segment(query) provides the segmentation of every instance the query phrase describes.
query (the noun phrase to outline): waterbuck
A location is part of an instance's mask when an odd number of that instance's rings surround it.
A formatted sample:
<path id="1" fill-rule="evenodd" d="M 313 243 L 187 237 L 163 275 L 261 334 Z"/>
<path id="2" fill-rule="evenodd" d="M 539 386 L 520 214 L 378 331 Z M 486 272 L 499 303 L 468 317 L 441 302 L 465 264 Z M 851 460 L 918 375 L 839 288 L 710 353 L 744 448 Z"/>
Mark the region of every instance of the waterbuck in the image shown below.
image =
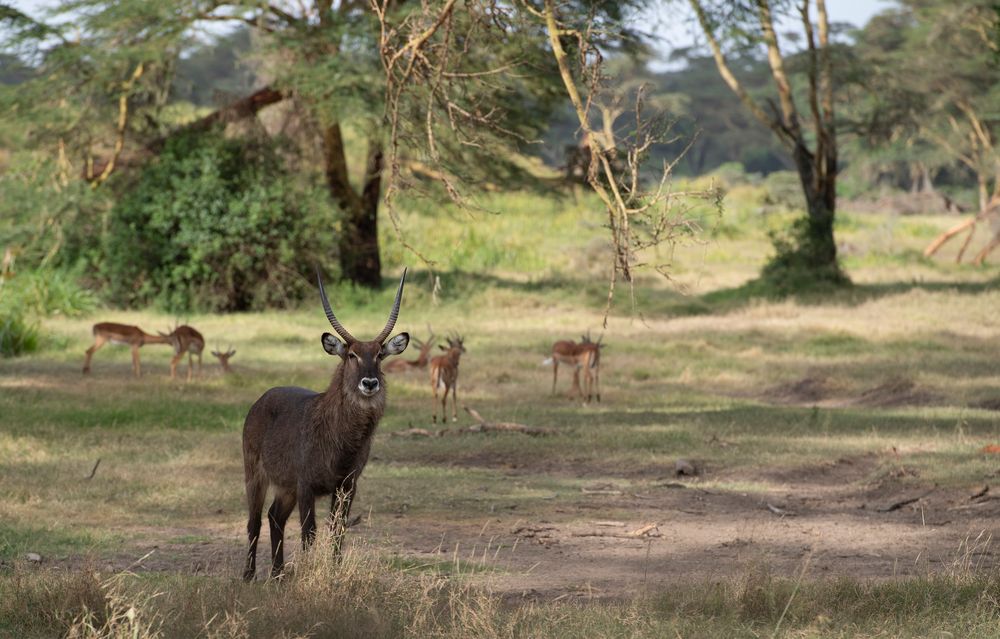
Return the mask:
<path id="1" fill-rule="evenodd" d="M 319 292 L 328 320 L 343 342 L 329 333 L 322 334 L 321 343 L 326 352 L 341 358 L 326 392 L 320 393 L 297 387 L 279 387 L 268 390 L 251 406 L 245 421 L 243 436 L 244 467 L 249 517 L 247 529 L 249 541 L 244 577 L 247 582 L 255 577 L 256 549 L 261 527 L 261 515 L 268 486 L 274 486 L 275 494 L 268 513 L 272 554 L 272 577 L 282 572 L 284 526 L 296 505 L 299 511 L 303 549 L 313 542 L 316 529 L 315 502 L 317 497 L 332 495 L 332 515 L 337 536 L 337 548 L 347 521 L 357 481 L 368 459 L 374 433 L 385 407 L 385 383 L 380 363 L 386 357 L 404 352 L 410 338 L 405 331 L 386 341 L 397 320 L 406 274 L 404 270 L 387 323 L 381 332 L 371 341 L 361 341 L 352 336 L 335 317 L 319 276 Z"/>

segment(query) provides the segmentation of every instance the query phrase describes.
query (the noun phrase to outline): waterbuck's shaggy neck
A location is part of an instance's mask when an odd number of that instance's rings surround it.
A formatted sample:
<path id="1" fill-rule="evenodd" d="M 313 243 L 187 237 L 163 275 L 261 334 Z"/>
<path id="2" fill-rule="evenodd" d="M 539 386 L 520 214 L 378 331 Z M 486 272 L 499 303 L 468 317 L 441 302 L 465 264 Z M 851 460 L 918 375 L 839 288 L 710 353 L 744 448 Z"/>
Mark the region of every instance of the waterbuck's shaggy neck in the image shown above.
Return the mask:
<path id="1" fill-rule="evenodd" d="M 374 433 L 386 406 L 386 386 L 380 363 L 387 357 L 404 352 L 410 338 L 404 331 L 387 341 L 398 316 L 406 273 L 405 269 L 388 320 L 382 331 L 372 341 L 361 341 L 353 337 L 336 319 L 320 278 L 319 292 L 327 318 L 339 337 L 325 332 L 320 339 L 324 350 L 340 359 L 326 392 L 320 393 L 297 387 L 270 388 L 251 408 L 245 422 L 243 439 L 245 476 L 249 511 L 248 534 L 250 543 L 244 577 L 249 580 L 255 575 L 256 547 L 261 527 L 261 514 L 267 489 L 273 486 L 276 496 L 268 512 L 272 550 L 272 575 L 282 570 L 284 525 L 296 505 L 300 515 L 303 545 L 311 543 L 315 533 L 315 499 L 320 496 L 333 495 L 333 509 L 340 534 L 348 517 L 357 482 L 368 458 Z"/>

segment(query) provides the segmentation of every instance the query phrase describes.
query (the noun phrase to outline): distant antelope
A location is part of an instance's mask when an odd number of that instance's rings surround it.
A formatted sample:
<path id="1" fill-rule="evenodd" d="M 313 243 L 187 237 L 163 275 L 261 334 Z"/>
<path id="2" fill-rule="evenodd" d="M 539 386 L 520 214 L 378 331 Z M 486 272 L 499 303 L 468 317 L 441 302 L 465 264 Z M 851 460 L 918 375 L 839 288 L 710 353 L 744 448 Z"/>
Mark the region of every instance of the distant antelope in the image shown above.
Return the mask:
<path id="1" fill-rule="evenodd" d="M 399 359 L 388 362 L 382 369 L 386 372 L 404 372 L 409 370 L 422 369 L 426 368 L 429 362 L 429 354 L 436 338 L 428 325 L 429 336 L 425 342 L 415 338 L 412 339 L 413 343 L 420 349 L 418 357 L 414 360 L 405 360 Z"/>
<path id="2" fill-rule="evenodd" d="M 570 340 L 561 340 L 554 343 L 552 349 L 552 355 L 544 361 L 543 365 L 553 364 L 553 372 L 552 395 L 556 392 L 559 363 L 571 365 L 574 371 L 573 382 L 570 392 L 571 396 L 575 394 L 588 401 L 596 395 L 596 399 L 600 403 L 599 376 L 601 338 L 596 342 L 591 341 L 590 337 L 589 333 L 581 337 L 581 342 L 577 343 Z M 585 394 L 580 385 L 580 370 L 584 371 Z M 594 390 L 596 385 L 596 394 Z"/>
<path id="3" fill-rule="evenodd" d="M 321 342 L 326 353 L 341 358 L 326 392 L 320 393 L 297 387 L 279 387 L 268 390 L 253 404 L 246 417 L 243 434 L 243 452 L 249 520 L 247 526 L 249 545 L 244 574 L 244 580 L 252 580 L 256 571 L 256 550 L 261 528 L 261 515 L 268 485 L 275 487 L 275 496 L 268 512 L 272 558 L 272 576 L 280 575 L 283 565 L 283 541 L 285 524 L 296 504 L 299 511 L 303 549 L 311 544 L 315 536 L 315 501 L 318 496 L 332 495 L 332 514 L 337 532 L 337 549 L 348 518 L 358 479 L 367 462 L 375 430 L 384 412 L 386 399 L 384 377 L 379 365 L 384 358 L 403 352 L 410 339 L 405 331 L 386 341 L 397 320 L 406 274 L 405 268 L 384 330 L 371 341 L 361 341 L 352 336 L 336 319 L 319 277 L 319 294 L 329 322 L 344 342 L 328 333 L 322 335 Z"/>
<path id="4" fill-rule="evenodd" d="M 446 421 L 446 405 L 448 394 L 450 389 L 453 400 L 453 416 L 452 421 L 457 421 L 457 384 L 459 361 L 462 354 L 466 352 L 463 342 L 464 338 L 456 334 L 453 338 L 447 338 L 448 348 L 441 344 L 440 348 L 447 352 L 430 360 L 430 370 L 431 382 L 434 395 L 434 403 L 433 422 L 436 423 L 437 417 L 438 388 L 444 387 L 444 393 L 441 399 L 442 421 Z"/>
<path id="5" fill-rule="evenodd" d="M 230 345 L 225 353 L 218 350 L 211 351 L 211 354 L 218 359 L 223 369 L 224 373 L 231 373 L 233 372 L 229 365 L 229 359 L 237 353 Z"/>
<path id="6" fill-rule="evenodd" d="M 108 342 L 115 344 L 130 345 L 132 353 L 133 371 L 136 377 L 141 377 L 141 368 L 139 354 L 139 348 L 146 344 L 170 344 L 170 339 L 162 335 L 158 336 L 147 333 L 137 326 L 106 322 L 102 322 L 93 325 L 92 332 L 95 339 L 94 344 L 86 350 L 85 361 L 83 367 L 83 374 L 90 373 L 90 365 L 93 354 Z"/>
<path id="7" fill-rule="evenodd" d="M 188 358 L 187 381 L 192 380 L 193 355 L 198 355 L 198 376 L 201 376 L 202 358 L 202 353 L 206 343 L 201 333 L 189 325 L 179 325 L 169 334 L 160 333 L 160 335 L 169 339 L 174 349 L 175 354 L 170 363 L 171 379 L 176 379 L 176 369 L 178 363 L 186 353 Z"/>

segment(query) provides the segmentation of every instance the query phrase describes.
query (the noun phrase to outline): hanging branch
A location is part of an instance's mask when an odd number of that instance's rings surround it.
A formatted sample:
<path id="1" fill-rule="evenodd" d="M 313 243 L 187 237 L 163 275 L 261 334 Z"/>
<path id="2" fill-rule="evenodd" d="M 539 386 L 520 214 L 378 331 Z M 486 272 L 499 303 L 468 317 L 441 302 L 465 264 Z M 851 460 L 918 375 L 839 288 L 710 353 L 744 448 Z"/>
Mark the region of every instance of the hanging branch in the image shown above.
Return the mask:
<path id="1" fill-rule="evenodd" d="M 131 76 L 122 86 L 122 92 L 119 98 L 119 112 L 116 137 L 111 157 L 101 173 L 91 182 L 91 188 L 95 189 L 108 179 L 116 167 L 117 161 L 124 147 L 126 131 L 128 120 L 128 100 L 134 83 L 140 79 L 144 72 L 144 63 L 140 62 L 136 67 Z"/>
<path id="2" fill-rule="evenodd" d="M 699 231 L 698 225 L 685 215 L 695 199 L 715 198 L 715 191 L 681 192 L 672 190 L 669 177 L 676 161 L 665 163 L 651 188 L 645 161 L 653 145 L 677 141 L 669 135 L 672 122 L 663 117 L 646 118 L 643 87 L 633 93 L 635 119 L 622 139 L 616 139 L 616 122 L 630 110 L 624 106 L 624 95 L 614 95 L 603 86 L 602 57 L 598 43 L 610 34 L 594 16 L 575 24 L 561 20 L 553 0 L 536 3 L 524 0 L 509 5 L 490 0 L 424 2 L 421 11 L 410 11 L 393 24 L 390 0 L 369 0 L 380 25 L 380 55 L 386 75 L 386 116 L 389 132 L 389 168 L 385 202 L 396 233 L 405 247 L 416 253 L 403 237 L 394 201 L 401 189 L 417 187 L 404 181 L 402 170 L 413 162 L 402 157 L 417 150 L 423 153 L 421 174 L 436 180 L 456 205 L 467 211 L 477 209 L 460 190 L 472 171 L 463 165 L 448 167 L 455 153 L 444 141 L 462 148 L 489 149 L 533 141 L 516 128 L 505 106 L 488 98 L 516 91 L 518 82 L 540 74 L 539 66 L 554 65 L 562 92 L 574 107 L 581 137 L 589 142 L 587 182 L 606 209 L 612 256 L 605 316 L 605 327 L 619 277 L 629 284 L 634 296 L 635 269 L 644 266 L 640 252 Z M 529 41 L 536 56 L 530 64 L 528 54 L 498 53 L 509 50 L 510 33 L 527 34 L 540 33 L 546 39 Z M 575 41 L 577 55 L 571 58 L 562 39 Z M 667 274 L 667 265 L 653 265 L 660 273 Z"/>

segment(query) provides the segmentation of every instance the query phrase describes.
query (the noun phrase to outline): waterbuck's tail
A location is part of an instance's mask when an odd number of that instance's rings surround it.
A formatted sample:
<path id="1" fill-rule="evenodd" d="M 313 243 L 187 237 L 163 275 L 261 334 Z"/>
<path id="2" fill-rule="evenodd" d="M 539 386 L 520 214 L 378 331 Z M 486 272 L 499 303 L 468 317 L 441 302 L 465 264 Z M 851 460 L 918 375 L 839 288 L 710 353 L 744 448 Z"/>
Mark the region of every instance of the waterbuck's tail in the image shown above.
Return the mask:
<path id="1" fill-rule="evenodd" d="M 554 361 L 552 357 L 549 357 L 544 360 L 541 365 L 543 366 L 547 366 L 552 365 Z"/>

